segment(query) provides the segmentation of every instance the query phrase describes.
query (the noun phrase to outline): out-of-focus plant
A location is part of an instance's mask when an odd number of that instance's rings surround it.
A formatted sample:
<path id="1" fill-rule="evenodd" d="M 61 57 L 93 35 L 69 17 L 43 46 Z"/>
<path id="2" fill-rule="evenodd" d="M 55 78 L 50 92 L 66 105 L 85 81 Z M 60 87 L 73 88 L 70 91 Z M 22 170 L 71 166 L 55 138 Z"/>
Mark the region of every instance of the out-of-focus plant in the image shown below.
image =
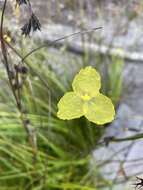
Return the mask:
<path id="1" fill-rule="evenodd" d="M 123 84 L 123 77 L 122 73 L 123 75 L 124 60 L 121 58 L 117 56 L 112 56 L 111 62 L 108 67 L 108 86 L 109 84 L 108 90 L 109 90 L 108 92 L 109 98 L 110 96 L 115 105 L 117 105 L 119 102 L 121 97 Z"/>

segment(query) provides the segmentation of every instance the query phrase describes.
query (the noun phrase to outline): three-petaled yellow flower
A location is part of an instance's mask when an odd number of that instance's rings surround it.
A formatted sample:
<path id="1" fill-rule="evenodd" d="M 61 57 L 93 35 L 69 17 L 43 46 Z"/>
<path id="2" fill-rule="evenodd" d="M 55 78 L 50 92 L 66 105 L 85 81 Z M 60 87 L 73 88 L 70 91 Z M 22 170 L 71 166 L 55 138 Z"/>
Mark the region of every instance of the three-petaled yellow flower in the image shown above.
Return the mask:
<path id="1" fill-rule="evenodd" d="M 60 100 L 58 104 L 58 111 L 57 115 L 60 119 L 67 120 L 78 118 L 82 116 L 85 116 L 88 120 L 92 122 L 100 125 L 111 122 L 114 118 L 115 114 L 115 110 L 111 100 L 107 97 L 100 93 L 99 91 L 101 87 L 101 81 L 99 73 L 93 68 L 89 66 L 85 68 L 80 70 L 80 71 L 75 77 L 72 84 L 73 91 L 71 92 L 67 92 Z"/>

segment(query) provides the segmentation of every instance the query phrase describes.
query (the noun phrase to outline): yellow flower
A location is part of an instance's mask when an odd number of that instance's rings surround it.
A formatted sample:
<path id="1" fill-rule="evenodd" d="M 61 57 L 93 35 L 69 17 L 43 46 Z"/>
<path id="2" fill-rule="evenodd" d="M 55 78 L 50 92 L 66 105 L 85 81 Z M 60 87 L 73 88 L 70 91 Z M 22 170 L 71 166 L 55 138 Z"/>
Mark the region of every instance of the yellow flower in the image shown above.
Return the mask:
<path id="1" fill-rule="evenodd" d="M 101 81 L 99 73 L 93 68 L 89 66 L 85 68 L 80 70 L 80 71 L 75 77 L 72 84 L 73 90 L 72 92 L 67 92 L 60 100 L 58 104 L 58 111 L 57 116 L 61 119 L 68 120 L 78 118 L 82 116 L 84 116 L 90 121 L 97 124 L 101 125 L 110 122 L 114 119 L 115 113 L 114 107 L 110 99 L 99 92 L 99 91 L 101 87 Z"/>
<path id="2" fill-rule="evenodd" d="M 6 34 L 4 34 L 3 37 L 4 38 L 6 42 L 10 43 L 12 41 L 11 37 Z"/>

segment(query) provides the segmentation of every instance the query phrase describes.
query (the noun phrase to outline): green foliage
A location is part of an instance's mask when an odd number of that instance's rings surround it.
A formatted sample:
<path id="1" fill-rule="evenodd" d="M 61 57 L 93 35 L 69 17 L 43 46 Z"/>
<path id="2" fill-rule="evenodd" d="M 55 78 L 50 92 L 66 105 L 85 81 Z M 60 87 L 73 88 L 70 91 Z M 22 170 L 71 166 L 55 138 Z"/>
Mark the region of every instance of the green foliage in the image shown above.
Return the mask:
<path id="1" fill-rule="evenodd" d="M 27 138 L 24 130 L 22 127 L 20 117 L 10 90 L 3 74 L 1 76 L 3 82 L 0 93 L 0 101 L 1 105 L 0 110 L 0 118 L 1 116 L 0 125 L 1 130 L 0 141 L 0 163 L 1 169 L 0 186 L 2 190 L 10 187 L 12 189 L 42 189 L 62 189 L 60 190 L 67 189 L 83 189 L 90 190 L 95 189 L 95 185 L 93 185 L 93 179 L 91 173 L 85 180 L 84 178 L 88 173 L 90 154 L 97 141 L 102 131 L 98 131 L 89 123 L 82 119 L 70 122 L 67 122 L 59 120 L 56 115 L 57 109 L 57 103 L 60 97 L 65 91 L 66 88 L 52 69 L 48 69 L 46 65 L 39 70 L 39 66 L 35 61 L 33 65 L 33 57 L 28 63 L 30 67 L 29 79 L 27 81 L 23 90 L 24 97 L 23 98 L 25 109 L 31 124 L 31 128 L 35 129 L 37 134 L 38 151 L 35 159 L 33 156 L 33 151 L 27 143 Z"/>
<path id="2" fill-rule="evenodd" d="M 23 90 L 23 99 L 27 117 L 30 121 L 31 128 L 35 130 L 37 135 L 37 147 L 38 149 L 35 156 L 32 149 L 27 142 L 27 137 L 25 131 L 22 127 L 20 117 L 5 76 L 1 69 L 0 114 L 0 127 L 1 131 L 0 136 L 0 190 L 8 189 L 19 190 L 24 190 L 28 189 L 37 190 L 58 190 L 95 190 L 99 183 L 101 187 L 109 184 L 100 178 L 100 183 L 97 177 L 99 176 L 98 169 L 95 167 L 93 172 L 90 167 L 89 161 L 91 160 L 91 154 L 94 149 L 104 130 L 104 128 L 97 128 L 94 124 L 83 118 L 76 119 L 71 121 L 64 121 L 57 118 L 57 104 L 61 96 L 63 96 L 66 91 L 70 91 L 71 82 L 75 73 L 71 76 L 71 60 L 67 69 L 63 64 L 61 67 L 64 71 L 64 78 L 62 72 L 53 68 L 54 60 L 52 64 L 48 64 L 46 57 L 50 60 L 55 59 L 55 54 L 51 55 L 51 52 L 39 51 L 32 57 L 27 60 L 27 64 L 29 67 L 29 76 Z M 75 71 L 79 71 L 79 66 L 76 61 L 74 65 L 78 65 Z"/>
<path id="3" fill-rule="evenodd" d="M 108 74 L 109 87 L 108 90 L 109 88 L 108 94 L 110 98 L 111 96 L 111 98 L 115 105 L 117 105 L 119 103 L 121 96 L 123 83 L 122 72 L 123 72 L 124 60 L 121 58 L 117 56 L 112 56 L 112 61 L 110 65 L 109 63 Z"/>

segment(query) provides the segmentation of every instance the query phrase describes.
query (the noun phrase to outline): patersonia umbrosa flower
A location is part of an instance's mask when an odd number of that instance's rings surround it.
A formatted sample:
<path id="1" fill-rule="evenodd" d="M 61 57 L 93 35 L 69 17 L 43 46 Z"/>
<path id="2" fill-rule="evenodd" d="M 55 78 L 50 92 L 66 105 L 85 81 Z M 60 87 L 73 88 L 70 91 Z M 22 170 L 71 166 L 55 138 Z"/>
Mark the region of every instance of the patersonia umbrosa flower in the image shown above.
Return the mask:
<path id="1" fill-rule="evenodd" d="M 73 91 L 69 92 L 66 93 L 60 100 L 58 104 L 58 111 L 57 115 L 60 119 L 67 120 L 78 118 L 82 117 L 80 116 L 85 116 L 88 120 L 94 123 L 101 125 L 110 122 L 114 119 L 115 113 L 114 107 L 111 100 L 107 97 L 99 92 L 99 91 L 101 87 L 101 81 L 99 73 L 93 68 L 89 66 L 85 68 L 80 70 L 80 71 L 75 77 L 72 84 Z"/>

